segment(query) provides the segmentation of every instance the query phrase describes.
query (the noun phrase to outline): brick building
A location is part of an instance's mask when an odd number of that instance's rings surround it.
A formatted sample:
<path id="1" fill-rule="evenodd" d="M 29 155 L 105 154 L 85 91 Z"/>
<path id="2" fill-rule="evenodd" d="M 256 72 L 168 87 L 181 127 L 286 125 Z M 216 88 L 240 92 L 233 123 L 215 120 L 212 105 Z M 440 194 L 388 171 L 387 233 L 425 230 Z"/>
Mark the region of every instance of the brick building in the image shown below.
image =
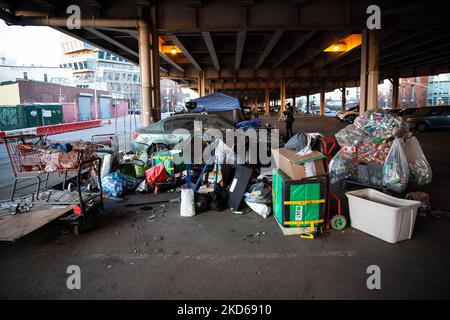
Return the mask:
<path id="1" fill-rule="evenodd" d="M 113 99 L 109 92 L 84 88 L 74 87 L 44 82 L 18 79 L 17 81 L 4 83 L 0 83 L 0 105 L 12 105 L 42 103 L 58 103 L 63 104 L 64 122 L 83 121 L 98 119 L 108 119 L 117 116 L 122 116 L 128 113 L 128 100 L 121 100 Z M 95 102 L 95 97 L 97 97 L 97 105 Z"/>
<path id="2" fill-rule="evenodd" d="M 426 76 L 424 77 L 406 78 L 400 79 L 399 92 L 399 99 L 398 104 L 399 108 L 422 107 L 427 106 L 428 90 L 428 77 Z"/>

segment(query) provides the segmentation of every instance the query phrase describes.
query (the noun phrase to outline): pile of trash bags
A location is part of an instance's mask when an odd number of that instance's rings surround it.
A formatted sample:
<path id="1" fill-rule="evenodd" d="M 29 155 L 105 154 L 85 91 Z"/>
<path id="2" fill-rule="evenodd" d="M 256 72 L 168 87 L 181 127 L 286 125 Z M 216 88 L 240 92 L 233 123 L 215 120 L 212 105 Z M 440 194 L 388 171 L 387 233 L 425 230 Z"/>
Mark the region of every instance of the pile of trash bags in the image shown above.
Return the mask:
<path id="1" fill-rule="evenodd" d="M 377 186 L 382 186 L 399 193 L 403 192 L 408 185 L 417 186 L 422 186 L 430 183 L 432 179 L 432 172 L 431 167 L 425 156 L 418 140 L 412 136 L 402 118 L 385 112 L 375 111 L 368 111 L 356 118 L 354 124 L 349 125 L 336 134 L 336 139 L 342 149 L 332 158 L 329 168 L 332 184 L 344 180 L 350 180 Z"/>
<path id="2" fill-rule="evenodd" d="M 139 185 L 141 181 L 125 174 L 116 171 L 105 176 L 101 178 L 102 187 L 102 191 L 106 194 L 117 198 L 121 197 L 127 193 L 135 190 Z"/>
<path id="3" fill-rule="evenodd" d="M 264 218 L 266 218 L 271 214 L 272 208 L 272 190 L 271 186 L 266 183 L 262 181 L 260 181 L 250 186 L 248 192 L 244 194 L 244 199 L 249 208 Z"/>

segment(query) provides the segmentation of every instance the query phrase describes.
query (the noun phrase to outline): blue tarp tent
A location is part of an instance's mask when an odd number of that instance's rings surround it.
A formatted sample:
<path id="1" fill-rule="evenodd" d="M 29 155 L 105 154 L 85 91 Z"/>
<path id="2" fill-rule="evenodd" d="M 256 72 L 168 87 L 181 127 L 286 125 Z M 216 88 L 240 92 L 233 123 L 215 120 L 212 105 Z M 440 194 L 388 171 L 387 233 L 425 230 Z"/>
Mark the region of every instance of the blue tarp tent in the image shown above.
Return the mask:
<path id="1" fill-rule="evenodd" d="M 218 112 L 236 110 L 240 110 L 240 104 L 237 98 L 220 93 L 213 93 L 213 94 L 192 100 L 197 103 L 197 107 L 191 111 L 194 112 L 200 112 L 204 111 L 209 112 Z"/>

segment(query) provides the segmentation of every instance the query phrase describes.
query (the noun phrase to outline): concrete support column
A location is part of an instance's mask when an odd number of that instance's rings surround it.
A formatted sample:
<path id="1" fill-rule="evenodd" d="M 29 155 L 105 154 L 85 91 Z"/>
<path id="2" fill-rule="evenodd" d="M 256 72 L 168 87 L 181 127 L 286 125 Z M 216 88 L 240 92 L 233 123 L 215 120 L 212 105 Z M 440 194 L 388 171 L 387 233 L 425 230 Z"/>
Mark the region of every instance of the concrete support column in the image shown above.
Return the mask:
<path id="1" fill-rule="evenodd" d="M 346 109 L 346 88 L 344 85 L 342 89 L 341 88 L 342 96 L 342 108 L 341 106 L 342 111 L 345 111 Z"/>
<path id="2" fill-rule="evenodd" d="M 306 98 L 306 113 L 309 113 L 310 111 L 310 97 L 309 93 L 307 93 Z"/>
<path id="3" fill-rule="evenodd" d="M 393 88 L 392 95 L 392 101 L 391 108 L 394 109 L 398 108 L 399 90 L 399 78 L 397 77 L 395 77 L 391 80 Z"/>
<path id="4" fill-rule="evenodd" d="M 265 88 L 265 114 L 268 115 L 270 114 L 270 107 L 269 88 Z"/>
<path id="5" fill-rule="evenodd" d="M 368 68 L 368 82 L 367 105 L 367 110 L 374 110 L 378 109 L 378 94 L 379 72 L 379 58 L 380 36 L 380 32 L 376 31 L 371 31 L 369 34 L 369 45 Z"/>
<path id="6" fill-rule="evenodd" d="M 139 29 L 139 58 L 141 81 L 141 95 L 142 115 L 141 117 L 142 127 L 146 127 L 150 125 L 152 121 L 152 89 L 151 85 L 152 69 L 150 51 L 150 37 L 149 28 L 145 26 L 141 26 Z"/>
<path id="7" fill-rule="evenodd" d="M 322 117 L 325 113 L 325 88 L 323 80 L 321 83 L 320 94 L 320 114 Z"/>
<path id="8" fill-rule="evenodd" d="M 155 122 L 159 121 L 161 117 L 160 92 L 160 74 L 159 51 L 159 38 L 155 20 L 155 15 L 153 12 L 152 17 L 151 45 L 152 65 L 152 86 L 153 92 L 152 96 L 153 100 L 153 106 L 151 114 L 152 114 L 152 121 Z"/>
<path id="9" fill-rule="evenodd" d="M 198 80 L 198 92 L 200 97 L 206 96 L 205 95 L 205 75 L 204 71 L 199 71 Z"/>
<path id="10" fill-rule="evenodd" d="M 286 83 L 285 79 L 282 79 L 280 83 L 280 94 L 281 106 L 280 110 L 281 114 L 283 114 L 285 110 L 286 104 L 285 105 L 286 93 Z"/>
<path id="11" fill-rule="evenodd" d="M 292 95 L 292 105 L 295 111 L 296 107 L 296 93 L 295 88 Z"/>
<path id="12" fill-rule="evenodd" d="M 363 29 L 362 34 L 361 56 L 360 81 L 360 114 L 363 114 L 367 109 L 367 83 L 368 79 L 367 78 L 368 56 L 368 35 L 369 33 L 367 29 Z"/>
<path id="13" fill-rule="evenodd" d="M 378 69 L 379 65 L 379 56 L 380 34 L 378 31 L 369 31 L 365 28 L 362 33 L 361 62 L 360 89 L 360 114 L 363 114 L 367 110 L 375 110 L 378 106 L 378 91 L 379 73 Z"/>

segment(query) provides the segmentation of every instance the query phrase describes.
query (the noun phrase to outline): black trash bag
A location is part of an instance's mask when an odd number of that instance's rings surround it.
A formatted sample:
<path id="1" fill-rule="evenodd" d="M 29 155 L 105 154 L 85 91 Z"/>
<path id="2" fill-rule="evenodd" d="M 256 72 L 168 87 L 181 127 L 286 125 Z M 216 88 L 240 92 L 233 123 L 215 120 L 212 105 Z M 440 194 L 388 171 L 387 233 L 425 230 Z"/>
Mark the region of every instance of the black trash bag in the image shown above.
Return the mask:
<path id="1" fill-rule="evenodd" d="M 209 198 L 208 194 L 195 193 L 195 199 L 194 197 L 195 205 L 195 212 L 198 213 L 204 212 L 208 210 L 209 210 Z"/>
<path id="2" fill-rule="evenodd" d="M 228 194 L 229 193 L 220 186 L 219 187 L 218 185 L 217 190 L 208 193 L 210 201 L 210 208 L 215 211 L 222 211 L 227 208 Z"/>

